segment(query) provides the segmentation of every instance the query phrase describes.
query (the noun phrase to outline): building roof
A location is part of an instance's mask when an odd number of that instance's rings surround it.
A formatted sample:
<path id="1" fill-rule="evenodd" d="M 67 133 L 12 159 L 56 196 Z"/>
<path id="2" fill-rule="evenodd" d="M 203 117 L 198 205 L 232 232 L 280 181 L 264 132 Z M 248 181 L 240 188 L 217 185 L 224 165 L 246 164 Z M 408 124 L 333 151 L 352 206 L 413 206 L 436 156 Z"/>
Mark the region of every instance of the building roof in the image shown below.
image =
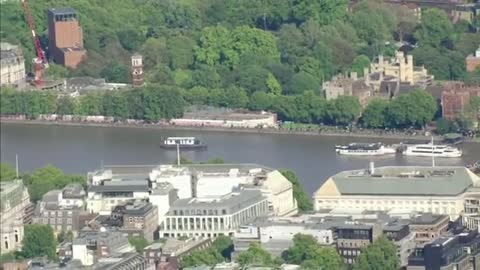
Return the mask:
<path id="1" fill-rule="evenodd" d="M 124 210 L 124 214 L 129 215 L 142 215 L 142 216 L 151 211 L 153 207 L 151 203 L 143 202 L 137 202 L 135 203 L 126 205 Z"/>
<path id="2" fill-rule="evenodd" d="M 246 207 L 251 205 L 262 201 L 267 199 L 262 195 L 261 190 L 242 190 L 239 192 L 234 192 L 218 197 L 194 198 L 180 199 L 175 201 L 171 207 L 169 213 L 171 216 L 172 210 L 183 209 L 202 209 L 226 209 L 228 213 L 234 213 Z"/>
<path id="3" fill-rule="evenodd" d="M 145 192 L 149 191 L 148 180 L 116 180 L 114 181 L 106 181 L 104 185 L 89 186 L 88 192 L 95 192 L 99 193 L 108 192 Z"/>
<path id="4" fill-rule="evenodd" d="M 73 8 L 69 7 L 59 7 L 57 8 L 52 8 L 48 9 L 49 13 L 51 13 L 55 15 L 62 15 L 75 14 L 76 12 Z"/>
<path id="5" fill-rule="evenodd" d="M 343 171 L 333 176 L 324 183 L 316 193 L 317 195 L 321 195 L 327 192 L 335 192 L 339 195 L 378 195 L 383 196 L 394 195 L 417 196 L 421 195 L 442 196 L 453 196 L 464 192 L 480 179 L 465 167 L 435 167 L 395 166 L 377 167 L 372 175 L 368 170 L 361 170 Z"/>
<path id="6" fill-rule="evenodd" d="M 24 193 L 26 190 L 21 180 L 16 180 L 12 181 L 8 181 L 0 182 L 0 210 L 3 211 L 7 208 L 13 208 L 21 203 L 24 197 Z"/>
<path id="7" fill-rule="evenodd" d="M 420 215 L 411 219 L 411 224 L 414 225 L 432 225 L 437 223 L 443 220 L 448 219 L 449 221 L 449 217 L 445 215 L 436 215 L 428 213 L 427 213 Z"/>

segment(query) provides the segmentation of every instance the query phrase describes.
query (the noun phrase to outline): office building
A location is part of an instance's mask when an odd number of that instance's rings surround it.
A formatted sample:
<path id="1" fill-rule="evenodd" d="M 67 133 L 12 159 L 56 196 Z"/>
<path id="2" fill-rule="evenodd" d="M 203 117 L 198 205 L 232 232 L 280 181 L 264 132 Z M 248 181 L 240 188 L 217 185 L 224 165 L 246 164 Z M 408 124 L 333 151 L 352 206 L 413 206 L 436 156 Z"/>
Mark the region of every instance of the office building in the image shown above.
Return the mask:
<path id="1" fill-rule="evenodd" d="M 2 42 L 0 45 L 0 85 L 2 86 L 6 85 L 17 86 L 22 86 L 25 82 L 26 76 L 25 65 L 25 61 L 23 53 L 20 47 L 7 43 Z"/>
<path id="2" fill-rule="evenodd" d="M 71 68 L 76 68 L 86 56 L 86 50 L 84 49 L 83 38 L 83 31 L 77 19 L 77 15 L 74 9 L 68 7 L 66 8 L 50 8 L 48 11 L 48 34 L 49 46 L 48 44 L 50 58 L 51 58 L 58 64 Z"/>
<path id="3" fill-rule="evenodd" d="M 447 237 L 442 237 L 435 239 L 430 243 L 421 248 L 415 250 L 409 259 L 407 270 L 448 270 L 452 269 L 459 270 L 475 270 L 480 268 L 480 235 L 475 231 L 469 232 Z"/>
<path id="4" fill-rule="evenodd" d="M 131 204 L 127 204 L 123 212 L 123 221 L 122 232 L 137 232 L 147 240 L 152 243 L 154 239 L 154 235 L 158 230 L 159 225 L 158 222 L 158 213 L 157 208 L 150 203 L 142 202 Z"/>
<path id="5" fill-rule="evenodd" d="M 412 219 L 410 225 L 410 229 L 415 235 L 415 242 L 417 246 L 421 247 L 430 242 L 431 241 L 446 234 L 448 229 L 450 220 L 449 216 L 445 215 L 439 215 L 425 214 L 420 216 L 419 216 Z"/>
<path id="6" fill-rule="evenodd" d="M 224 235 L 233 236 L 235 231 L 241 226 L 253 221 L 256 217 L 265 216 L 269 214 L 267 199 L 257 190 L 242 190 L 237 192 L 233 192 L 222 196 L 197 198 L 180 199 L 174 202 L 166 216 L 165 220 L 160 230 L 164 237 L 196 236 L 211 237 L 215 237 L 219 235 Z"/>
<path id="7" fill-rule="evenodd" d="M 464 210 L 464 196 L 468 189 L 476 187 L 480 184 L 478 177 L 465 167 L 433 167 L 392 166 L 376 168 L 372 165 L 368 170 L 357 170 L 340 172 L 326 180 L 314 194 L 314 206 L 315 210 L 326 209 L 349 209 L 390 211 L 394 210 L 423 212 L 444 215 L 448 215 L 455 220 Z"/>
<path id="8" fill-rule="evenodd" d="M 296 201 L 293 196 L 293 185 L 279 171 L 254 164 L 202 164 L 198 165 L 183 165 L 179 166 L 167 165 L 162 165 L 155 168 L 149 173 L 149 179 L 153 182 L 167 182 L 172 184 L 178 191 L 178 195 L 181 199 L 194 197 L 217 196 L 221 196 L 229 193 L 241 187 L 247 189 L 258 189 L 267 197 L 269 204 L 269 209 L 274 215 L 281 216 L 286 216 L 295 214 L 298 210 Z"/>
<path id="9" fill-rule="evenodd" d="M 336 243 L 336 247 L 338 252 L 343 258 L 345 263 L 350 265 L 355 262 L 355 258 L 361 254 L 363 248 L 371 244 L 377 237 L 381 235 L 381 231 L 378 227 L 373 225 L 357 224 L 346 224 L 337 227 L 336 236 L 337 236 Z"/>
<path id="10" fill-rule="evenodd" d="M 75 235 L 82 227 L 79 220 L 80 215 L 84 214 L 85 201 L 86 193 L 80 184 L 71 184 L 60 190 L 52 190 L 43 195 L 42 200 L 37 203 L 32 222 L 36 224 L 43 224 L 51 226 L 55 233 L 58 233 L 72 231 Z"/>
<path id="11" fill-rule="evenodd" d="M 10 181 L 0 182 L 0 204 L 1 208 L 0 217 L 0 254 L 3 254 L 16 251 L 20 248 L 24 235 L 24 224 L 25 208 L 30 204 L 30 199 L 27 188 L 23 185 L 22 180 L 14 180 Z"/>

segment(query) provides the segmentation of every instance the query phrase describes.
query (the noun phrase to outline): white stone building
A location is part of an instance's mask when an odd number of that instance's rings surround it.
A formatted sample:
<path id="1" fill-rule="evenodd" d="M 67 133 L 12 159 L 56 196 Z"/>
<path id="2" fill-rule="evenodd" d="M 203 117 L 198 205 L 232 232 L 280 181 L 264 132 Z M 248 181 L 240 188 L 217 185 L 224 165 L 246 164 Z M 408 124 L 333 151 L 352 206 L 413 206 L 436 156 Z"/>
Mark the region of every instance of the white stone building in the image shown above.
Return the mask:
<path id="1" fill-rule="evenodd" d="M 24 236 L 24 228 L 23 223 L 25 212 L 25 208 L 29 203 L 29 196 L 27 188 L 23 184 L 21 180 L 16 180 L 14 181 L 10 181 L 0 182 L 0 204 L 1 208 L 0 217 L 0 224 L 1 228 L 0 233 L 0 248 L 1 254 L 12 252 L 19 249 Z"/>
<path id="2" fill-rule="evenodd" d="M 357 209 L 390 211 L 391 210 L 414 211 L 448 215 L 453 219 L 457 218 L 464 210 L 464 197 L 468 189 L 480 185 L 479 177 L 464 167 L 422 167 L 392 166 L 376 168 L 372 167 L 367 170 L 357 170 L 340 172 L 326 180 L 314 194 L 314 206 L 315 210 L 326 209 Z"/>
<path id="3" fill-rule="evenodd" d="M 257 217 L 267 216 L 269 213 L 269 206 L 267 200 L 259 190 L 242 190 L 237 192 L 233 192 L 222 196 L 180 199 L 174 202 L 166 216 L 163 225 L 160 230 L 163 234 L 163 237 L 197 236 L 214 237 L 221 235 L 226 235 L 233 236 L 234 232 L 241 226 L 253 221 Z"/>
<path id="4" fill-rule="evenodd" d="M 25 61 L 21 47 L 6 43 L 1 42 L 0 45 L 0 85 L 20 85 L 25 83 L 26 74 L 25 69 Z"/>

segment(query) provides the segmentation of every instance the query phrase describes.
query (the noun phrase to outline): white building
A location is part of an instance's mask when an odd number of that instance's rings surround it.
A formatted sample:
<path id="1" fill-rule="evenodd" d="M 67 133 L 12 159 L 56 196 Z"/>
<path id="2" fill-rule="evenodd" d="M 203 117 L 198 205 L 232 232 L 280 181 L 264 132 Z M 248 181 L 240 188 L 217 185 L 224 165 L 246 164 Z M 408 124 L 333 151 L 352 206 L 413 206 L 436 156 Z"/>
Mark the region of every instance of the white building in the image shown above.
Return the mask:
<path id="1" fill-rule="evenodd" d="M 21 180 L 16 180 L 14 181 L 8 181 L 0 182 L 0 204 L 1 208 L 0 217 L 0 224 L 1 228 L 0 233 L 0 250 L 1 254 L 12 252 L 20 248 L 24 235 L 24 228 L 23 223 L 25 212 L 25 208 L 29 203 L 29 196 L 27 188 L 23 184 Z"/>
<path id="2" fill-rule="evenodd" d="M 376 168 L 372 167 L 367 170 L 357 170 L 340 172 L 326 180 L 314 194 L 314 206 L 315 210 L 326 209 L 357 209 L 390 211 L 391 210 L 414 211 L 448 215 L 453 219 L 459 216 L 464 210 L 464 195 L 467 190 L 480 184 L 479 177 L 475 175 L 465 167 L 406 167 L 393 166 Z"/>
<path id="3" fill-rule="evenodd" d="M 212 110 L 212 111 L 185 112 L 182 118 L 171 119 L 170 123 L 177 126 L 198 126 L 207 127 L 230 128 L 257 128 L 261 127 L 266 128 L 274 128 L 278 127 L 277 118 L 276 114 L 268 112 L 259 112 L 223 110 L 219 111 Z"/>
<path id="4" fill-rule="evenodd" d="M 172 184 L 178 191 L 178 195 L 181 199 L 194 197 L 217 196 L 221 196 L 237 190 L 241 187 L 247 189 L 259 189 L 268 199 L 270 210 L 274 215 L 281 216 L 287 216 L 297 213 L 297 203 L 293 196 L 293 185 L 279 171 L 254 164 L 202 164 L 200 165 L 183 165 L 179 166 L 171 165 L 161 165 L 151 171 L 149 177 L 152 182 L 167 182 Z"/>
<path id="5" fill-rule="evenodd" d="M 22 50 L 19 46 L 12 45 L 8 43 L 3 43 L 3 41 L 0 45 L 0 85 L 20 85 L 25 83 L 26 74 L 25 69 L 25 62 Z"/>
<path id="6" fill-rule="evenodd" d="M 241 226 L 247 224 L 258 217 L 269 215 L 268 203 L 266 199 L 259 190 L 242 190 L 238 192 L 231 193 L 221 196 L 197 198 L 180 199 L 174 202 L 169 211 L 165 217 L 165 221 L 160 229 L 164 237 L 194 236 L 215 237 L 219 235 L 227 235 L 232 236 L 237 229 Z"/>

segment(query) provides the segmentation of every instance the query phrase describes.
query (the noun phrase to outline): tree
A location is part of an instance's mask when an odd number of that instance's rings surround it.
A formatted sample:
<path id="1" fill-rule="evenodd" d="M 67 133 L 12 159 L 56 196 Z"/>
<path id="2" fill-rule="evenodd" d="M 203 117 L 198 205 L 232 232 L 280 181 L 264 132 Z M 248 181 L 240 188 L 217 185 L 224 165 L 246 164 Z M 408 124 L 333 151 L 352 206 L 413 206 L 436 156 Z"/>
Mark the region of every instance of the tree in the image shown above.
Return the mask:
<path id="1" fill-rule="evenodd" d="M 294 17 L 297 21 L 302 22 L 307 20 L 311 18 L 316 21 L 322 25 L 326 25 L 331 23 L 338 19 L 342 19 L 346 16 L 347 6 L 348 1 L 344 0 L 294 0 L 293 3 L 293 13 Z"/>
<path id="2" fill-rule="evenodd" d="M 193 64 L 194 60 L 194 51 L 195 41 L 187 36 L 176 36 L 167 40 L 167 46 L 170 62 L 170 66 L 173 70 L 178 69 L 185 69 L 189 67 Z"/>
<path id="3" fill-rule="evenodd" d="M 110 82 L 121 83 L 128 83 L 130 74 L 129 69 L 126 65 L 119 62 L 115 60 L 109 62 L 102 70 L 99 75 L 105 78 Z"/>
<path id="4" fill-rule="evenodd" d="M 268 75 L 266 81 L 266 85 L 268 89 L 268 92 L 276 95 L 280 95 L 282 92 L 282 88 L 280 84 L 272 73 L 268 73 Z"/>
<path id="5" fill-rule="evenodd" d="M 428 9 L 423 12 L 420 27 L 415 31 L 414 36 L 420 46 L 426 46 L 439 47 L 447 42 L 452 39 L 453 30 L 453 26 L 447 15 L 443 10 L 437 9 Z"/>
<path id="6" fill-rule="evenodd" d="M 286 251 L 286 260 L 288 263 L 301 264 L 302 269 L 308 269 L 315 270 L 313 269 L 338 270 L 345 269 L 342 259 L 335 249 L 328 247 L 323 247 L 319 245 L 317 241 L 312 235 L 296 234 L 293 239 L 293 245 Z"/>
<path id="7" fill-rule="evenodd" d="M 318 79 L 309 74 L 304 72 L 301 72 L 294 75 L 288 87 L 286 92 L 289 94 L 300 94 L 306 91 L 310 90 L 315 91 L 319 91 L 320 87 L 320 83 Z"/>
<path id="8" fill-rule="evenodd" d="M 261 244 L 256 243 L 252 243 L 248 249 L 248 250 L 240 252 L 236 260 L 242 267 L 252 265 L 273 266 L 273 260 L 270 254 L 259 245 Z"/>
<path id="9" fill-rule="evenodd" d="M 279 172 L 292 183 L 293 189 L 293 195 L 296 201 L 297 201 L 298 209 L 301 211 L 308 211 L 313 210 L 313 205 L 309 195 L 305 192 L 301 183 L 296 175 L 293 171 L 285 169 L 283 169 Z"/>
<path id="10" fill-rule="evenodd" d="M 222 256 L 216 249 L 212 248 L 208 248 L 208 249 L 201 250 L 197 250 L 192 252 L 188 255 L 181 258 L 180 264 L 182 269 L 188 267 L 200 266 L 202 265 L 213 266 L 218 263 L 219 263 L 225 260 Z"/>
<path id="11" fill-rule="evenodd" d="M 24 237 L 22 241 L 23 246 L 21 253 L 23 257 L 29 258 L 47 256 L 50 260 L 54 260 L 56 257 L 56 247 L 57 243 L 54 235 L 53 230 L 49 225 L 35 224 L 30 225 L 26 225 L 24 229 Z"/>
<path id="12" fill-rule="evenodd" d="M 261 110 L 267 110 L 271 107 L 275 97 L 273 94 L 264 92 L 262 91 L 255 91 L 250 97 L 249 104 L 248 102 L 248 107 L 249 109 L 258 111 Z"/>
<path id="13" fill-rule="evenodd" d="M 363 113 L 361 118 L 361 122 L 363 126 L 370 128 L 382 128 L 386 126 L 386 117 L 387 109 L 389 105 L 389 102 L 381 99 L 375 99 L 370 101 Z"/>
<path id="14" fill-rule="evenodd" d="M 12 165 L 8 163 L 0 163 L 0 182 L 14 180 L 16 177 L 16 172 Z"/>
<path id="15" fill-rule="evenodd" d="M 244 89 L 239 87 L 232 86 L 225 89 L 224 100 L 225 107 L 226 106 L 230 108 L 245 108 L 248 102 L 248 97 Z"/>
<path id="16" fill-rule="evenodd" d="M 207 88 L 199 86 L 195 86 L 186 92 L 185 99 L 187 102 L 193 105 L 203 105 L 207 104 L 209 96 L 209 92 Z"/>
<path id="17" fill-rule="evenodd" d="M 447 120 L 445 118 L 441 118 L 436 121 L 436 132 L 441 135 L 443 135 L 450 132 L 451 127 L 451 123 Z"/>
<path id="18" fill-rule="evenodd" d="M 392 101 L 387 111 L 387 121 L 391 127 L 402 127 L 413 126 L 422 127 L 432 120 L 437 110 L 437 104 L 434 98 L 430 94 L 423 90 L 414 90 L 408 94 L 399 96 Z"/>
<path id="19" fill-rule="evenodd" d="M 60 115 L 73 115 L 76 110 L 75 105 L 76 105 L 73 99 L 68 96 L 62 96 L 57 99 L 57 109 L 56 113 Z"/>
<path id="20" fill-rule="evenodd" d="M 148 242 L 144 237 L 138 236 L 131 236 L 127 238 L 129 239 L 128 240 L 131 245 L 134 246 L 137 253 L 143 253 L 144 248 L 148 246 L 149 243 Z"/>
<path id="21" fill-rule="evenodd" d="M 350 70 L 357 73 L 358 76 L 364 76 L 364 68 L 369 68 L 370 66 L 370 60 L 367 56 L 363 55 L 360 55 L 356 57 L 353 62 Z"/>
<path id="22" fill-rule="evenodd" d="M 369 270 L 374 269 L 391 270 L 395 270 L 399 268 L 399 262 L 397 256 L 397 250 L 394 243 L 382 236 L 373 243 L 365 248 L 361 254 L 357 258 L 353 266 L 353 270 Z"/>
<path id="23" fill-rule="evenodd" d="M 69 74 L 69 70 L 63 66 L 54 63 L 50 63 L 48 69 L 45 70 L 44 75 L 45 78 L 50 78 L 56 80 L 62 79 L 66 78 Z"/>
<path id="24" fill-rule="evenodd" d="M 149 121 L 155 122 L 161 119 L 169 119 L 179 117 L 183 114 L 184 101 L 179 88 L 171 86 L 157 85 L 149 85 L 142 88 L 142 93 L 144 109 L 144 118 Z"/>
<path id="25" fill-rule="evenodd" d="M 336 99 L 334 103 L 336 108 L 336 112 L 334 120 L 336 124 L 343 125 L 347 125 L 351 123 L 360 115 L 361 111 L 361 106 L 357 98 L 352 96 L 341 96 Z"/>
<path id="26" fill-rule="evenodd" d="M 212 246 L 215 250 L 216 250 L 226 259 L 230 259 L 234 247 L 232 239 L 228 236 L 220 235 L 213 241 Z"/>

